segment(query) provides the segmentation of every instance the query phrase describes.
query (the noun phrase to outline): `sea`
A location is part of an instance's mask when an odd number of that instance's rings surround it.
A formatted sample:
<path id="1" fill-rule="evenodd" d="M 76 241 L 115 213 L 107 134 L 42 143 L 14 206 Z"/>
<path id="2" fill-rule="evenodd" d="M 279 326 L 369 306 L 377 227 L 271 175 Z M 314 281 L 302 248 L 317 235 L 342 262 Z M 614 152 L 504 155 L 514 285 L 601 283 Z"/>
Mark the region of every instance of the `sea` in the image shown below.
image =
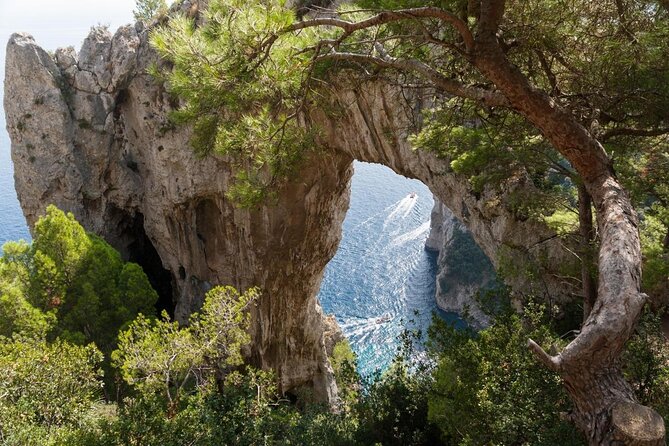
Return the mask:
<path id="1" fill-rule="evenodd" d="M 406 328 L 426 331 L 434 314 L 458 325 L 463 324 L 456 314 L 440 312 L 435 302 L 436 255 L 425 250 L 424 246 L 429 230 L 433 198 L 428 188 L 419 181 L 405 178 L 380 165 L 356 162 L 352 181 L 350 207 L 343 224 L 343 236 L 337 253 L 327 266 L 319 295 L 324 312 L 335 316 L 358 358 L 359 371 L 365 376 L 386 369 L 400 345 L 398 338 Z M 80 45 L 90 24 L 110 23 L 113 29 L 132 20 L 132 4 L 123 4 L 124 10 L 109 10 L 105 16 L 95 16 L 105 8 L 114 8 L 107 0 L 68 0 L 80 4 L 81 15 L 90 9 L 90 17 L 63 17 L 59 23 L 60 8 L 30 9 L 36 13 L 25 18 L 26 4 L 0 1 L 0 47 L 0 79 L 4 79 L 4 43 L 14 30 L 29 30 L 41 45 L 50 50 L 69 44 Z M 4 111 L 0 110 L 0 244 L 10 240 L 31 238 L 18 202 L 14 186 L 9 137 L 5 129 Z M 72 8 L 63 8 L 66 14 Z"/>
<path id="2" fill-rule="evenodd" d="M 19 205 L 14 187 L 13 173 L 13 169 L 10 156 L 9 139 L 4 128 L 4 114 L 0 114 L 3 123 L 2 132 L 0 132 L 0 244 L 4 244 L 5 241 L 23 239 L 30 240 L 30 234 L 27 227 L 26 222 Z"/>
<path id="3" fill-rule="evenodd" d="M 327 265 L 319 296 L 324 311 L 335 316 L 358 358 L 358 368 L 363 377 L 385 369 L 395 355 L 400 344 L 399 339 L 404 330 L 419 330 L 425 335 L 434 314 L 458 326 L 464 324 L 456 314 L 443 312 L 436 305 L 435 298 L 437 254 L 424 250 L 425 242 L 430 230 L 430 216 L 434 201 L 431 191 L 419 180 L 404 178 L 383 165 L 355 162 L 351 188 L 350 206 L 343 224 L 342 240 L 335 256 Z"/>

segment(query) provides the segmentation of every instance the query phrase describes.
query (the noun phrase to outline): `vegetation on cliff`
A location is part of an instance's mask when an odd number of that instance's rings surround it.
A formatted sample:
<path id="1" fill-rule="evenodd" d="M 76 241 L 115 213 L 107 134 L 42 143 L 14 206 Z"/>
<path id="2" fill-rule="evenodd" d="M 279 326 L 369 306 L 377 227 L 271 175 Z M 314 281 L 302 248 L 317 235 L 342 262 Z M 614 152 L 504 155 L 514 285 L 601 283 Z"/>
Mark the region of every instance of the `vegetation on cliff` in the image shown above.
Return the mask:
<path id="1" fill-rule="evenodd" d="M 423 130 L 415 136 L 415 144 L 450 158 L 452 169 L 469 177 L 474 191 L 490 188 L 506 180 L 523 178 L 536 186 L 536 194 L 518 199 L 518 218 L 548 218 L 548 222 L 565 221 L 552 213 L 572 208 L 578 224 L 569 234 L 576 239 L 575 255 L 581 265 L 580 275 L 572 273 L 565 277 L 581 286 L 584 318 L 578 336 L 554 354 L 548 354 L 535 340 L 528 343 L 540 363 L 561 377 L 573 403 L 570 419 L 588 436 L 590 443 L 634 442 L 647 435 L 663 442 L 664 425 L 653 410 L 640 406 L 631 386 L 624 378 L 619 359 L 636 326 L 647 297 L 641 290 L 641 270 L 644 253 L 652 275 L 666 288 L 667 231 L 665 190 L 657 178 L 667 179 L 668 90 L 669 68 L 665 55 L 669 13 L 666 2 L 507 1 L 365 2 L 299 19 L 281 2 L 212 0 L 199 27 L 192 19 L 176 18 L 153 34 L 152 42 L 162 56 L 173 63 L 164 75 L 170 89 L 185 100 L 177 118 L 194 124 L 193 146 L 232 155 L 243 169 L 238 186 L 242 196 L 254 200 L 287 174 L 304 151 L 309 134 L 319 131 L 309 127 L 309 109 L 327 97 L 327 89 L 341 81 L 335 73 L 347 71 L 346 86 L 355 78 L 381 77 L 404 88 L 427 87 L 436 93 L 435 108 L 427 113 Z M 650 244 L 663 243 L 662 249 L 640 249 L 639 212 L 647 230 L 664 218 L 661 231 Z M 627 411 L 630 407 L 648 422 L 637 432 L 628 425 Z"/>
<path id="2" fill-rule="evenodd" d="M 336 116 L 338 106 L 328 101 L 328 89 L 375 78 L 397 87 L 426 90 L 435 98 L 412 142 L 449 160 L 454 172 L 468 178 L 473 194 L 492 191 L 509 182 L 522 181 L 534 187 L 531 195 L 499 197 L 519 218 L 544 221 L 574 254 L 579 270 L 565 270 L 564 283 L 580 290 L 581 317 L 565 322 L 565 310 L 521 295 L 522 314 L 494 304 L 495 325 L 477 334 L 436 325 L 423 361 L 417 360 L 409 339 L 390 369 L 367 382 L 356 376 L 350 353 L 340 345 L 332 362 L 342 387 L 342 403 L 335 413 L 301 400 L 298 407 L 277 394 L 272 375 L 240 364 L 254 293 L 216 287 L 189 326 L 152 317 L 156 296 L 139 266 L 123 262 L 118 253 L 54 207 L 35 227 L 35 242 L 6 244 L 0 268 L 0 440 L 6 444 L 168 445 L 173 444 L 573 444 L 662 444 L 667 416 L 667 349 L 658 318 L 645 304 L 650 293 L 655 312 L 663 308 L 669 288 L 669 116 L 669 67 L 666 56 L 669 15 L 667 1 L 611 2 L 561 1 L 369 1 L 298 18 L 281 2 L 258 0 L 211 0 L 202 20 L 176 16 L 152 35 L 152 43 L 169 64 L 153 71 L 182 102 L 172 119 L 193 125 L 193 146 L 202 156 L 215 151 L 232 159 L 239 177 L 229 196 L 245 205 L 256 203 L 289 177 L 320 134 L 309 122 L 313 108 Z M 145 1 L 137 14 L 146 20 L 163 2 Z"/>
<path id="3" fill-rule="evenodd" d="M 69 318 L 65 307 L 40 307 L 38 303 L 46 292 L 41 286 L 31 287 L 24 268 L 35 267 L 34 252 L 59 257 L 47 272 L 56 279 L 84 267 L 76 262 L 88 261 L 83 248 L 97 241 L 115 259 L 119 254 L 99 239 L 89 237 L 71 216 L 50 206 L 48 214 L 37 223 L 33 245 L 8 242 L 2 260 L 3 333 L 0 337 L 0 438 L 3 445 L 85 445 L 89 446 L 154 445 L 352 445 L 583 444 L 582 436 L 560 414 L 570 408 L 558 376 L 537 367 L 525 343 L 528 336 L 558 348 L 566 343 L 555 332 L 564 329 L 550 318 L 543 303 L 528 304 L 520 315 L 507 305 L 481 305 L 494 313 L 494 325 L 480 332 L 458 330 L 437 319 L 431 329 L 426 350 L 417 343 L 422 334 L 405 331 L 399 352 L 388 370 L 363 378 L 355 372 L 355 356 L 344 340 L 335 347 L 331 360 L 342 398 L 335 410 L 302 399 L 295 404 L 278 393 L 273 374 L 242 365 L 242 352 L 249 341 L 249 309 L 259 296 L 256 289 L 241 293 L 230 287 L 212 288 L 200 313 L 192 315 L 187 327 L 171 321 L 165 313 L 161 318 L 151 317 L 150 301 L 155 302 L 155 293 L 138 272 L 142 290 L 131 294 L 113 293 L 146 302 L 147 315 L 136 313 L 107 331 L 115 351 L 102 353 L 94 342 L 98 332 L 58 330 Z M 625 374 L 642 402 L 656 406 L 664 416 L 669 415 L 667 349 L 657 316 L 648 312 L 625 353 Z M 102 261 L 87 264 L 78 280 L 108 274 L 110 266 Z M 86 314 L 92 327 L 110 319 L 105 311 Z M 122 378 L 126 386 L 114 385 L 116 393 L 106 391 L 110 385 L 105 373 Z M 126 284 L 120 272 L 113 283 Z M 91 288 L 109 294 L 109 287 Z"/>

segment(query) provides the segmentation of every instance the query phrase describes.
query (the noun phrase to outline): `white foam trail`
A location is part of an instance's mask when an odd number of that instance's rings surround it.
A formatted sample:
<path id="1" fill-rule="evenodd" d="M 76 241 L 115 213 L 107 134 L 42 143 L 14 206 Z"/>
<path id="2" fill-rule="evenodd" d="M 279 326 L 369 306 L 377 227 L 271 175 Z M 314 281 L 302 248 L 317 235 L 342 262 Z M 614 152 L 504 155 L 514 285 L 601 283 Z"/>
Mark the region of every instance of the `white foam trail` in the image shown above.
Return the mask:
<path id="1" fill-rule="evenodd" d="M 408 196 L 399 201 L 399 202 L 395 208 L 393 210 L 388 216 L 386 220 L 387 222 L 392 220 L 401 213 L 402 213 L 407 209 L 410 207 L 411 198 Z"/>
<path id="2" fill-rule="evenodd" d="M 410 200 L 408 207 L 405 211 L 402 217 L 405 218 L 408 216 L 413 209 L 417 202 L 417 195 L 409 196 Z"/>
<path id="3" fill-rule="evenodd" d="M 395 220 L 401 215 L 401 219 L 407 217 L 415 205 L 417 201 L 417 195 L 408 195 L 399 201 L 391 213 L 387 217 L 384 222 L 383 227 L 385 229 L 389 223 Z"/>
<path id="4" fill-rule="evenodd" d="M 388 206 L 384 209 L 372 215 L 362 222 L 353 227 L 353 231 L 364 227 L 380 216 L 382 215 L 386 215 L 390 210 L 395 208 L 400 204 L 402 200 L 400 200 Z"/>
<path id="5" fill-rule="evenodd" d="M 430 222 L 428 221 L 411 231 L 401 235 L 397 237 L 392 241 L 391 245 L 395 246 L 400 245 L 409 241 L 414 240 L 426 233 L 430 227 Z"/>

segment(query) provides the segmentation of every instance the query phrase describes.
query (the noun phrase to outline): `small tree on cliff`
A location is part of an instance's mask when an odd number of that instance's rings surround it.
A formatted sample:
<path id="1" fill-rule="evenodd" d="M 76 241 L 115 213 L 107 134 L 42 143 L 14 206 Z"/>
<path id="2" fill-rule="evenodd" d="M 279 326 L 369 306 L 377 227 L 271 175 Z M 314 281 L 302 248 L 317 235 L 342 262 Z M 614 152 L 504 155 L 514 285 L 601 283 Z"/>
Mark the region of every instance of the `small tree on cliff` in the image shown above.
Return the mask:
<path id="1" fill-rule="evenodd" d="M 380 78 L 405 87 L 428 87 L 437 93 L 442 113 L 434 113 L 427 122 L 445 130 L 457 128 L 462 136 L 477 131 L 480 137 L 460 161 L 480 157 L 482 147 L 508 161 L 523 149 L 551 160 L 552 169 L 566 168 L 579 185 L 583 243 L 589 244 L 595 234 L 588 216 L 592 203 L 596 211 L 599 248 L 596 271 L 582 271 L 588 313 L 579 335 L 557 355 L 550 355 L 531 340 L 528 345 L 544 365 L 560 375 L 575 407 L 570 417 L 593 444 L 659 444 L 664 438 L 663 420 L 652 410 L 640 405 L 620 369 L 620 354 L 634 330 L 647 297 L 640 289 L 642 259 L 637 214 L 628 193 L 614 171 L 614 163 L 603 144 L 626 141 L 635 147 L 626 150 L 627 159 L 651 148 L 666 156 L 669 127 L 669 63 L 666 40 L 669 18 L 666 2 L 621 0 L 601 2 L 554 0 L 537 1 L 469 0 L 419 2 L 412 0 L 361 1 L 361 5 L 324 13 L 299 21 L 282 2 L 259 0 L 211 0 L 202 27 L 185 18 L 174 18 L 166 28 L 153 34 L 152 41 L 159 53 L 174 64 L 167 76 L 170 89 L 185 100 L 175 119 L 194 124 L 193 146 L 199 153 L 220 152 L 237 159 L 239 176 L 232 198 L 255 200 L 288 175 L 311 144 L 315 129 L 310 128 L 309 114 L 317 104 L 324 112 L 337 113 L 326 108 L 328 88 L 340 88 L 362 77 Z M 430 142 L 447 145 L 454 135 L 447 131 Z M 634 416 L 644 421 L 633 430 L 630 419 Z M 440 116 L 461 116 L 454 121 L 439 121 Z"/>
<path id="2" fill-rule="evenodd" d="M 65 213 L 51 204 L 35 225 L 32 245 L 22 242 L 8 242 L 3 248 L 3 255 L 0 260 L 0 335 L 10 336 L 19 333 L 23 335 L 48 334 L 50 339 L 58 337 L 83 345 L 93 341 L 103 353 L 109 354 L 115 348 L 118 331 L 140 313 L 152 315 L 158 296 L 139 265 L 124 261 L 116 250 L 100 238 L 85 231 L 71 213 Z"/>

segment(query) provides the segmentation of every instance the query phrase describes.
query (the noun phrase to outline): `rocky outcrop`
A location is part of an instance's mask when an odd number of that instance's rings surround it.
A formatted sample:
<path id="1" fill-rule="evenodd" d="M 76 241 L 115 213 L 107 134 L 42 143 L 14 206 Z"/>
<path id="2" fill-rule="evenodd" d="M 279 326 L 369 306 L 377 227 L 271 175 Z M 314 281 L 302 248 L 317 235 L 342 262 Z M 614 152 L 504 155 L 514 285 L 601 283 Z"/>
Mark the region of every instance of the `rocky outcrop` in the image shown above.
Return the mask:
<path id="1" fill-rule="evenodd" d="M 214 284 L 229 284 L 242 289 L 259 285 L 263 294 L 253 311 L 251 360 L 257 365 L 276 370 L 283 391 L 309 386 L 318 400 L 331 400 L 337 392 L 326 353 L 323 316 L 316 298 L 325 265 L 335 252 L 341 236 L 341 226 L 348 204 L 352 160 L 382 163 L 404 176 L 420 179 L 469 231 L 496 267 L 513 257 L 515 265 L 541 274 L 516 274 L 511 285 L 543 294 L 565 295 L 565 286 L 550 274 L 568 261 L 568 257 L 545 227 L 529 220 L 520 221 L 495 189 L 473 194 L 466 180 L 451 171 L 449 162 L 431 153 L 413 150 L 407 140 L 422 100 L 416 92 L 403 92 L 377 81 L 357 82 L 355 88 L 332 88 L 328 106 L 312 111 L 311 120 L 321 128 L 320 150 L 311 152 L 292 182 L 279 189 L 273 202 L 250 209 L 239 209 L 225 197 L 233 175 L 228 160 L 220 157 L 196 158 L 188 146 L 189 128 L 174 128 L 167 116 L 179 103 L 145 72 L 158 58 L 147 42 L 147 31 L 141 25 L 121 27 L 113 36 L 103 28 L 94 28 L 78 53 L 72 49 L 59 50 L 52 58 L 27 35 L 15 33 L 8 42 L 4 102 L 12 147 L 17 194 L 30 226 L 51 202 L 73 213 L 89 231 L 102 235 L 129 259 L 140 262 L 161 294 L 163 307 L 173 307 L 177 319 L 183 320 L 201 305 L 204 293 Z M 510 181 L 503 192 L 531 187 L 523 178 Z"/>
<path id="2" fill-rule="evenodd" d="M 484 328 L 490 324 L 490 317 L 482 310 L 476 295 L 494 286 L 496 281 L 494 268 L 490 261 L 474 241 L 466 227 L 456 219 L 452 212 L 435 197 L 435 202 L 431 215 L 431 226 L 429 235 L 425 245 L 425 249 L 438 252 L 436 286 L 435 298 L 438 306 L 444 311 L 457 313 L 465 316 L 470 325 L 476 328 Z"/>
<path id="3" fill-rule="evenodd" d="M 224 197 L 232 176 L 225 158 L 196 159 L 188 145 L 189 130 L 172 128 L 166 118 L 174 100 L 144 72 L 155 58 L 141 29 L 130 26 L 120 29 L 113 38 L 105 29 L 94 29 L 78 54 L 70 49 L 57 51 L 55 61 L 27 35 L 14 34 L 8 42 L 5 105 L 15 167 L 17 192 L 29 224 L 33 224 L 50 202 L 73 213 L 88 230 L 102 235 L 130 259 L 142 264 L 161 293 L 164 307 L 174 306 L 177 319 L 183 320 L 201 304 L 204 293 L 214 284 L 230 284 L 242 289 L 259 285 L 264 292 L 253 313 L 253 347 L 249 355 L 257 365 L 277 370 L 283 391 L 305 386 L 313 389 L 316 399 L 331 400 L 337 392 L 324 348 L 322 313 L 316 298 L 324 268 L 337 249 L 340 237 L 340 227 L 348 205 L 351 158 L 335 153 L 311 159 L 299 173 L 299 178 L 281 191 L 276 202 L 253 209 L 239 209 Z M 117 45 L 128 46 L 127 51 L 120 50 Z"/>

